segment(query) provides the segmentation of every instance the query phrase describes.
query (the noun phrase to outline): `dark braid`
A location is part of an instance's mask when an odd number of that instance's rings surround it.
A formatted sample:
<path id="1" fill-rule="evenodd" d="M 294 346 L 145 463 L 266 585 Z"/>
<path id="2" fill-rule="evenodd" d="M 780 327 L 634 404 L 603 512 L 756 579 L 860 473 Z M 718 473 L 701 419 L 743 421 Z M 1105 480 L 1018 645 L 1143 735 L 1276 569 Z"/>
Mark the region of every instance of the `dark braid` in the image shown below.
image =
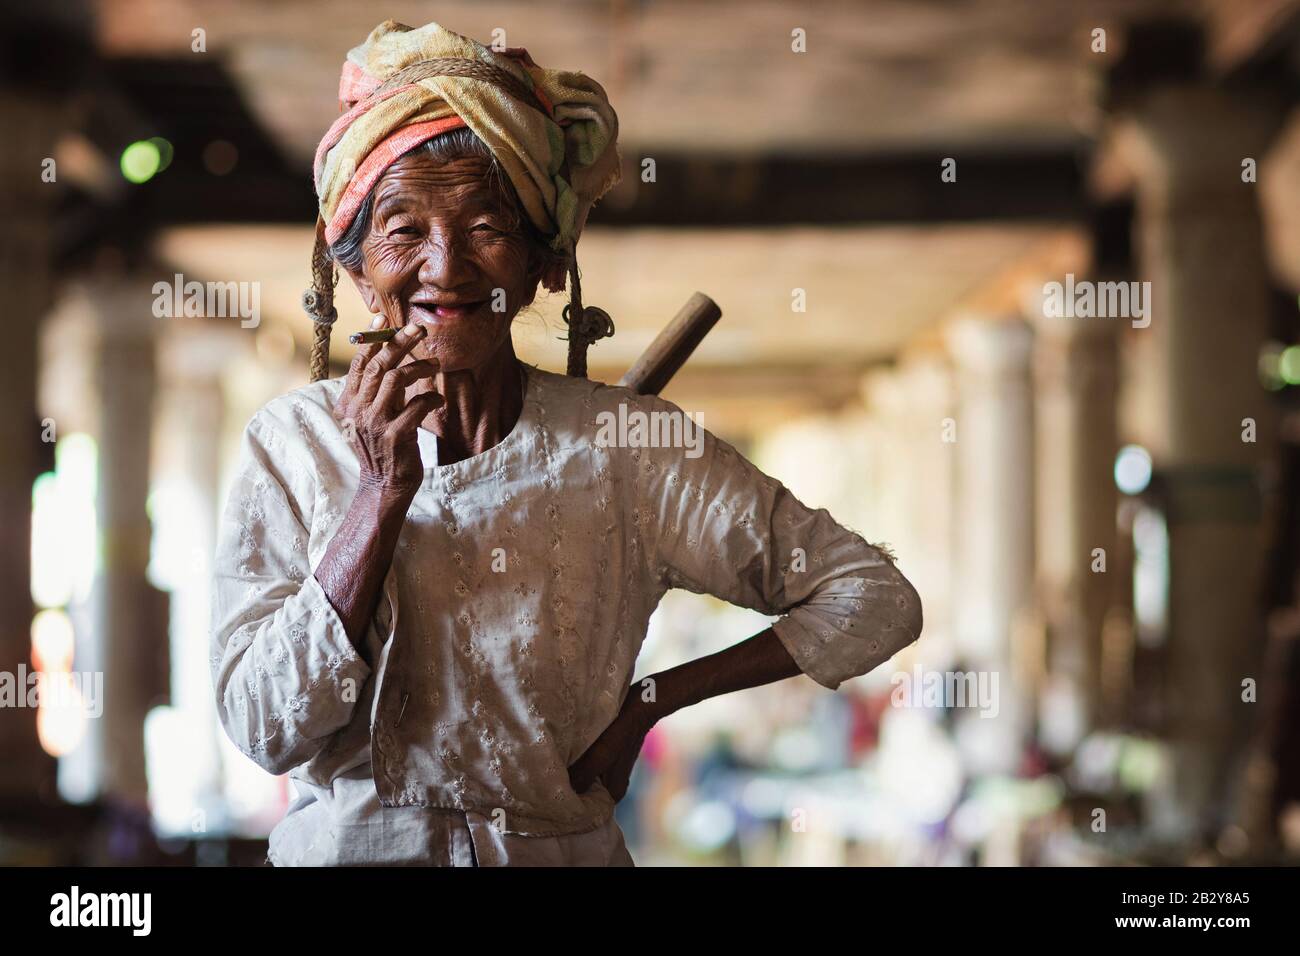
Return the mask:
<path id="1" fill-rule="evenodd" d="M 328 377 L 331 328 L 338 317 L 333 302 L 337 275 L 334 265 L 334 261 L 325 238 L 325 222 L 318 217 L 312 257 L 312 286 L 303 293 L 303 307 L 314 321 L 314 334 L 310 364 L 310 382 L 316 382 Z"/>

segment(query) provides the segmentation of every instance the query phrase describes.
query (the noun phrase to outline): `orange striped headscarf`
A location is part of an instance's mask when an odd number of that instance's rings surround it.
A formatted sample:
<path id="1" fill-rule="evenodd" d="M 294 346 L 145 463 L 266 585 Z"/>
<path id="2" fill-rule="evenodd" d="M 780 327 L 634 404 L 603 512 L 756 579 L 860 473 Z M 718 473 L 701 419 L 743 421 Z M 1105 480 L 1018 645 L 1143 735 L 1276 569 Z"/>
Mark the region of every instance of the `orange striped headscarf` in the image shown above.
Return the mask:
<path id="1" fill-rule="evenodd" d="M 579 317 L 583 312 L 572 251 L 593 204 L 619 181 L 621 170 L 617 144 L 618 120 L 600 84 L 581 73 L 540 68 L 522 47 L 495 50 L 431 22 L 417 29 L 389 20 L 377 26 L 363 43 L 348 52 L 338 89 L 342 114 L 330 127 L 316 150 L 313 172 L 320 213 L 316 270 L 319 266 L 321 242 L 332 246 L 351 225 L 362 202 L 390 164 L 407 151 L 451 128 L 466 126 L 487 145 L 511 181 L 531 222 L 550 239 L 553 250 L 570 255 L 569 278 Z M 332 293 L 323 301 L 321 282 L 316 281 L 314 301 L 305 303 L 319 325 L 332 313 Z M 544 286 L 553 292 L 564 289 L 563 274 L 543 276 Z"/>

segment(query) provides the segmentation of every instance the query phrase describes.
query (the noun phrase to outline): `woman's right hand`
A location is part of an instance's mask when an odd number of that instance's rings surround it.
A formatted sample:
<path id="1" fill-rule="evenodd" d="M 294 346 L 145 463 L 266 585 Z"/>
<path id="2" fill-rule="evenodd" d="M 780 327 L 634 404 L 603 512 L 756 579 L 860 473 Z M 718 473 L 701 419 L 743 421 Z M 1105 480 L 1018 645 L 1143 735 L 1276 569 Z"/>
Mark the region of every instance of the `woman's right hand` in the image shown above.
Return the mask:
<path id="1" fill-rule="evenodd" d="M 439 372 L 436 359 L 415 360 L 402 364 L 413 345 L 427 334 L 423 327 L 411 322 L 389 342 L 368 344 L 359 349 L 350 367 L 336 412 L 360 462 L 359 489 L 378 492 L 384 497 L 409 503 L 419 489 L 424 477 L 416 430 L 429 413 L 443 404 L 444 398 L 431 388 L 406 400 L 407 389 L 422 379 L 431 379 Z"/>

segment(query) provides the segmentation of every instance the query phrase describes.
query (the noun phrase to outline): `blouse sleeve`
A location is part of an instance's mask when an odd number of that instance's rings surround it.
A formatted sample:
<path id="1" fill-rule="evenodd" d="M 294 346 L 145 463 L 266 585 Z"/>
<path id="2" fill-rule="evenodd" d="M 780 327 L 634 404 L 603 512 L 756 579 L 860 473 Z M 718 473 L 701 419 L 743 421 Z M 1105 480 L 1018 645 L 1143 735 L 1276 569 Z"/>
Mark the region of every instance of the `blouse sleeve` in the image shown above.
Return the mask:
<path id="1" fill-rule="evenodd" d="M 322 749 L 330 735 L 348 724 L 371 668 L 354 648 L 338 615 L 311 571 L 307 550 L 310 497 L 308 476 L 289 452 L 273 417 L 262 411 L 245 428 L 236 472 L 220 526 L 215 561 L 210 658 L 220 721 L 236 747 L 269 772 L 278 775 L 307 761 Z"/>
<path id="2" fill-rule="evenodd" d="M 843 681 L 869 672 L 918 638 L 923 624 L 919 595 L 885 551 L 838 524 L 825 509 L 810 510 L 778 481 L 766 475 L 729 445 L 700 426 L 692 426 L 692 447 L 638 448 L 636 482 L 646 513 L 642 522 L 654 537 L 651 569 L 665 587 L 682 587 L 771 615 L 783 615 L 772 628 L 801 671 L 832 691 Z M 684 414 L 674 404 L 655 398 L 633 397 L 645 413 Z"/>

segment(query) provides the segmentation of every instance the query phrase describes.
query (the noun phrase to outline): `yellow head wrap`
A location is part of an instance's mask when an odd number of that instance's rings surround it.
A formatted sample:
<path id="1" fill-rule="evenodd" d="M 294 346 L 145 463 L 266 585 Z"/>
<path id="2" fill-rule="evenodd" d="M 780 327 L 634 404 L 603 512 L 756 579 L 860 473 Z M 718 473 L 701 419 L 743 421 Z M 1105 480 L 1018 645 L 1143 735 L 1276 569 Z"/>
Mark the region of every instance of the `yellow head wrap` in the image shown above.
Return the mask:
<path id="1" fill-rule="evenodd" d="M 333 243 L 348 229 L 366 196 L 390 164 L 407 151 L 451 128 L 466 126 L 487 145 L 511 181 L 531 222 L 550 239 L 553 250 L 568 254 L 572 303 L 566 313 L 571 340 L 599 338 L 600 310 L 582 309 L 574 249 L 592 205 L 620 180 L 621 163 L 617 145 L 618 119 L 599 83 L 581 73 L 540 68 L 522 47 L 494 50 L 432 22 L 417 29 L 389 20 L 374 29 L 364 43 L 348 52 L 338 93 L 343 113 L 324 136 L 316 152 L 313 171 L 320 212 L 313 285 L 304 302 L 318 324 L 318 347 L 323 334 L 327 358 L 329 323 L 333 321 L 332 284 L 322 289 L 321 271 L 329 256 L 322 247 Z M 549 274 L 542 281 L 553 292 L 564 288 L 564 274 Z M 585 343 L 578 371 L 570 349 L 570 374 L 585 374 Z M 313 378 L 324 376 L 322 362 L 313 354 Z"/>

